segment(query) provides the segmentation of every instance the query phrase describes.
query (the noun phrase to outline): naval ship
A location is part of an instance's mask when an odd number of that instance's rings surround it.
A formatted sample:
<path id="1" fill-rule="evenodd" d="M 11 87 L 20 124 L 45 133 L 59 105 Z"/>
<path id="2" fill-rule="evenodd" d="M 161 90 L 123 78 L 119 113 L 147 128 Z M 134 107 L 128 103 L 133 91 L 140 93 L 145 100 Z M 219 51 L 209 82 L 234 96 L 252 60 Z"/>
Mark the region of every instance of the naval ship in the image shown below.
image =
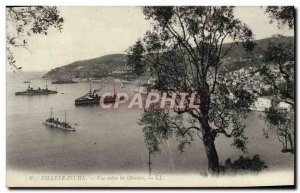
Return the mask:
<path id="1" fill-rule="evenodd" d="M 102 97 L 97 94 L 94 93 L 98 90 L 94 90 L 92 93 L 91 85 L 90 84 L 90 89 L 89 93 L 75 100 L 75 104 L 76 106 L 92 104 L 100 104 L 100 99 Z M 114 103 L 116 100 L 117 96 L 114 87 L 114 92 L 110 95 L 112 96 L 106 96 L 103 98 L 103 102 L 106 104 L 110 103 Z M 124 98 L 124 96 L 122 96 L 121 95 L 120 100 L 123 100 Z"/>
<path id="2" fill-rule="evenodd" d="M 55 79 L 57 80 L 50 82 L 53 84 L 70 84 L 79 83 L 75 81 L 74 81 L 71 79 Z"/>
<path id="3" fill-rule="evenodd" d="M 44 89 L 39 88 L 37 89 L 32 89 L 34 88 L 30 87 L 30 83 L 29 82 L 28 87 L 26 91 L 23 91 L 15 92 L 15 95 L 44 95 L 53 94 L 57 94 L 58 92 L 53 90 L 49 90 L 47 86 L 47 81 L 46 84 L 46 88 Z"/>
<path id="4" fill-rule="evenodd" d="M 92 93 L 91 85 L 90 83 L 90 88 L 89 92 L 85 95 L 77 99 L 75 99 L 75 105 L 77 106 L 84 105 L 95 104 L 99 104 L 100 102 L 100 98 L 102 97 L 97 95 L 99 94 L 95 94 L 96 90 L 95 89 Z"/>
<path id="5" fill-rule="evenodd" d="M 110 96 L 106 96 L 103 98 L 103 102 L 104 104 L 115 103 L 117 98 L 117 95 L 115 91 L 115 87 L 113 93 L 112 92 Z M 126 98 L 124 96 L 120 96 L 120 100 L 124 100 Z"/>
<path id="6" fill-rule="evenodd" d="M 59 121 L 57 117 L 56 120 L 52 115 L 52 109 L 51 107 L 51 112 L 50 117 L 43 122 L 43 124 L 44 124 L 48 126 L 64 130 L 69 131 L 75 131 L 75 128 L 73 127 L 68 123 L 67 124 L 66 117 L 66 110 L 65 113 L 65 121 L 63 122 Z"/>

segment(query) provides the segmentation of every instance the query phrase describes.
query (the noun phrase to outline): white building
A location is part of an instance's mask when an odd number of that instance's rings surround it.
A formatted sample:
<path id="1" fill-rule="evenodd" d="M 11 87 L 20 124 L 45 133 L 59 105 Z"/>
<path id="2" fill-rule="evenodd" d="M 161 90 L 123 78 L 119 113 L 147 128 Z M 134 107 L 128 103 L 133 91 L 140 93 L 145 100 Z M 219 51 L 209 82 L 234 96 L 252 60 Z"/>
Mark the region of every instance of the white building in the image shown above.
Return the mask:
<path id="1" fill-rule="evenodd" d="M 271 99 L 264 97 L 258 97 L 256 101 L 255 100 L 254 104 L 249 107 L 250 110 L 259 111 L 265 111 L 266 109 L 271 107 Z M 278 107 L 279 109 L 284 110 L 290 111 L 292 107 L 293 106 L 285 102 L 279 102 Z"/>
<path id="2" fill-rule="evenodd" d="M 255 100 L 254 104 L 249 107 L 250 110 L 261 111 L 265 111 L 266 109 L 271 107 L 271 99 L 262 97 L 258 97 L 256 101 Z"/>
<path id="3" fill-rule="evenodd" d="M 278 106 L 279 109 L 284 109 L 288 111 L 290 111 L 292 107 L 292 105 L 285 102 L 280 102 Z"/>
<path id="4" fill-rule="evenodd" d="M 155 85 L 156 81 L 156 78 L 150 77 L 147 81 L 148 84 L 151 85 Z"/>

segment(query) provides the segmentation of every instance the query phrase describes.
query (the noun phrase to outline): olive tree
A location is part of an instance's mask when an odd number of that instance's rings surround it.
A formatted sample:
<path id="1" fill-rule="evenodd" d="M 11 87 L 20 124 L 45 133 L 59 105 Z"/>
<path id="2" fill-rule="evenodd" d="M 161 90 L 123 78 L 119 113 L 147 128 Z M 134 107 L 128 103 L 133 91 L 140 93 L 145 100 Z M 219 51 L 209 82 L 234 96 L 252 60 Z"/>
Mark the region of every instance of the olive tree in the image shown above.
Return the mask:
<path id="1" fill-rule="evenodd" d="M 234 16 L 234 7 L 144 7 L 143 12 L 147 20 L 152 21 L 152 27 L 145 35 L 142 41 L 143 47 L 137 52 L 138 43 L 131 47 L 128 52 L 128 56 L 138 54 L 143 60 L 143 64 L 150 68 L 156 79 L 156 88 L 167 93 L 195 93 L 200 102 L 199 108 L 191 108 L 187 105 L 171 108 L 160 108 L 156 106 L 145 110 L 139 122 L 143 128 L 146 145 L 150 152 L 159 151 L 161 143 L 171 137 L 176 137 L 179 142 L 178 149 L 182 151 L 188 145 L 197 137 L 202 140 L 208 161 L 208 171 L 212 174 L 219 174 L 219 159 L 215 143 L 216 139 L 220 134 L 233 139 L 232 145 L 243 151 L 246 151 L 247 138 L 244 134 L 245 125 L 243 121 L 247 115 L 250 104 L 254 101 L 254 97 L 240 86 L 227 86 L 220 80 L 224 74 L 220 72 L 224 57 L 229 53 L 232 47 L 239 44 L 247 50 L 253 47 L 253 33 L 247 26 Z M 184 100 L 188 103 L 192 99 L 187 96 Z M 177 105 L 182 98 L 176 98 Z"/>
<path id="2" fill-rule="evenodd" d="M 277 134 L 278 139 L 282 144 L 282 153 L 287 153 L 288 152 L 294 154 L 295 148 L 294 122 L 295 116 L 295 107 L 294 103 L 295 99 L 295 69 L 294 42 L 290 43 L 269 44 L 264 53 L 264 65 L 261 66 L 259 70 L 264 77 L 265 81 L 272 86 L 269 93 L 270 93 L 272 100 L 271 108 L 267 109 L 263 118 L 267 122 L 268 128 L 264 129 L 264 133 L 267 137 L 271 133 Z M 274 6 L 270 7 L 266 7 L 266 11 L 272 20 L 277 20 L 279 28 L 287 25 L 290 29 L 294 29 L 294 7 L 286 6 L 283 7 Z M 290 105 L 290 109 L 283 109 L 279 107 L 279 102 L 284 102 Z M 278 70 L 274 70 L 275 67 Z"/>

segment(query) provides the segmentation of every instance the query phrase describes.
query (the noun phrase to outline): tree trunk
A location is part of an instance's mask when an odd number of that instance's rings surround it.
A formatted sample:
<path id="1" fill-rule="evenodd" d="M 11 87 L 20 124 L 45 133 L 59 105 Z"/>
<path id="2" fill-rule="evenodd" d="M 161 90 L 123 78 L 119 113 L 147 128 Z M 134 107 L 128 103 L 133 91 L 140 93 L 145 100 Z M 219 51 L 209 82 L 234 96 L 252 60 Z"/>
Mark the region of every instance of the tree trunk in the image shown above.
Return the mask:
<path id="1" fill-rule="evenodd" d="M 208 172 L 213 175 L 218 175 L 219 173 L 219 160 L 217 152 L 215 147 L 214 138 L 212 138 L 208 137 L 207 139 L 203 138 L 203 141 L 205 148 L 206 153 L 208 161 Z"/>
<path id="2" fill-rule="evenodd" d="M 288 137 L 290 144 L 290 149 L 291 147 L 290 151 L 293 155 L 294 153 L 294 146 L 292 138 L 290 134 L 289 133 Z"/>
<path id="3" fill-rule="evenodd" d="M 203 142 L 205 149 L 208 161 L 208 172 L 213 175 L 218 175 L 219 173 L 219 160 L 215 145 L 215 143 L 216 133 L 213 133 L 208 121 L 208 117 L 210 106 L 210 96 L 209 87 L 205 78 L 204 83 L 203 82 L 204 87 L 198 91 L 200 98 L 201 103 L 200 108 L 201 113 L 202 113 L 204 118 L 199 119 L 200 124 L 203 130 Z"/>

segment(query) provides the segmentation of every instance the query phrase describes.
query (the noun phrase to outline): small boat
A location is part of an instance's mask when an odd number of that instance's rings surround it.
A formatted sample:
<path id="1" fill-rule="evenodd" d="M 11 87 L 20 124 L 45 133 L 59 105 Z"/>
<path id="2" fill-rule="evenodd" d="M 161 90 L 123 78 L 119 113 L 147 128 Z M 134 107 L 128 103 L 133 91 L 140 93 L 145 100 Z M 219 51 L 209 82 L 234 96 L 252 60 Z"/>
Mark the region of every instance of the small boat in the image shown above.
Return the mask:
<path id="1" fill-rule="evenodd" d="M 71 80 L 73 79 L 69 79 L 63 80 L 59 79 L 51 82 L 53 84 L 71 84 L 78 83 L 78 82 Z"/>
<path id="2" fill-rule="evenodd" d="M 27 80 L 22 83 L 31 83 L 29 82 L 31 81 Z"/>
<path id="3" fill-rule="evenodd" d="M 112 95 L 110 96 L 105 96 L 103 100 L 104 103 L 106 104 L 111 103 L 115 103 L 117 96 L 115 91 L 115 87 L 114 90 L 114 91 Z M 121 95 L 120 100 L 122 100 L 126 97 L 122 96 Z"/>
<path id="4" fill-rule="evenodd" d="M 105 96 L 103 100 L 103 101 L 105 104 L 110 103 L 114 103 L 116 100 L 116 94 L 111 95 L 113 96 Z"/>
<path id="5" fill-rule="evenodd" d="M 43 124 L 48 126 L 64 130 L 69 131 L 75 131 L 75 128 L 70 125 L 71 124 L 67 123 L 66 118 L 66 110 L 65 113 L 65 121 L 63 122 L 59 121 L 57 117 L 56 120 L 52 115 L 52 109 L 51 107 L 51 112 L 50 117 L 43 122 Z"/>

